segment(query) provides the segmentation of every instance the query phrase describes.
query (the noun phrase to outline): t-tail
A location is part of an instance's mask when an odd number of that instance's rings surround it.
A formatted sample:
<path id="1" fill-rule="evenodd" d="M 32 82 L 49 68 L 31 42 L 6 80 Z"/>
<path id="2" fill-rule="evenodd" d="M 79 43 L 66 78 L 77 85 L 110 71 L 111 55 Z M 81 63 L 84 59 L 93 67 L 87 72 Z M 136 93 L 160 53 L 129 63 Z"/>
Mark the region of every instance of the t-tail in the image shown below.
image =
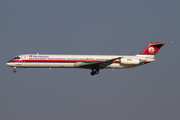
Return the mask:
<path id="1" fill-rule="evenodd" d="M 146 48 L 139 54 L 136 56 L 144 56 L 148 58 L 154 58 L 154 57 L 160 49 L 161 47 L 168 43 L 173 43 L 171 42 L 164 43 L 156 42 L 150 42 Z"/>

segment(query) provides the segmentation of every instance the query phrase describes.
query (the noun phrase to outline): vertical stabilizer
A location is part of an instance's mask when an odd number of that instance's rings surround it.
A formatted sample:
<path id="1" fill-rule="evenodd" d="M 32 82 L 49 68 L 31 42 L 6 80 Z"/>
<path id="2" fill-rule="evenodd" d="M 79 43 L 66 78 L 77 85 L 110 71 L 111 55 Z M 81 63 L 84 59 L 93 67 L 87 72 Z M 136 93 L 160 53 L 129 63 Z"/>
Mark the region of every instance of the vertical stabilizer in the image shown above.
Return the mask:
<path id="1" fill-rule="evenodd" d="M 155 42 L 150 42 L 146 48 L 140 53 L 140 55 L 144 54 L 149 55 L 156 55 L 160 48 L 165 45 L 165 43 Z"/>
<path id="2" fill-rule="evenodd" d="M 139 54 L 135 55 L 137 56 L 141 56 L 152 59 L 153 57 L 154 59 L 154 57 L 160 49 L 161 47 L 168 43 L 173 43 L 171 42 L 164 43 L 156 42 L 150 42 L 146 48 Z"/>

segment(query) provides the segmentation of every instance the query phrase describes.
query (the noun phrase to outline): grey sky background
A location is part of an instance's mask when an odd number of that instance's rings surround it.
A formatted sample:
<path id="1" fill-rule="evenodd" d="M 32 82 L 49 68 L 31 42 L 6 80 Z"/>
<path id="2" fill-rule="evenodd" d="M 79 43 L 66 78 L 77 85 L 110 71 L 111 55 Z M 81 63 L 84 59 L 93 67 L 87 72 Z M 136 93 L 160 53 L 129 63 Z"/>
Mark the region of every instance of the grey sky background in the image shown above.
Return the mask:
<path id="1" fill-rule="evenodd" d="M 93 0 L 89 1 L 85 0 L 68 0 L 64 1 L 60 0 L 15 0 L 0 0 L 0 7 L 0 74 L 0 119 L 3 120 L 120 120 L 180 120 L 180 78 L 179 76 L 180 68 L 179 62 L 180 58 L 179 53 L 180 37 L 180 0 L 153 0 L 149 1 L 145 0 Z M 41 54 L 76 54 L 129 55 L 133 55 L 141 52 L 151 41 L 163 42 L 172 41 L 175 43 L 166 45 L 162 48 L 155 57 L 156 61 L 146 65 L 134 68 L 113 70 L 101 70 L 99 74 L 92 77 L 89 70 L 79 69 L 38 69 L 28 68 L 30 69 L 18 68 L 16 74 L 12 73 L 12 68 L 6 66 L 6 62 L 17 55 L 24 54 L 35 54 L 38 52 Z"/>

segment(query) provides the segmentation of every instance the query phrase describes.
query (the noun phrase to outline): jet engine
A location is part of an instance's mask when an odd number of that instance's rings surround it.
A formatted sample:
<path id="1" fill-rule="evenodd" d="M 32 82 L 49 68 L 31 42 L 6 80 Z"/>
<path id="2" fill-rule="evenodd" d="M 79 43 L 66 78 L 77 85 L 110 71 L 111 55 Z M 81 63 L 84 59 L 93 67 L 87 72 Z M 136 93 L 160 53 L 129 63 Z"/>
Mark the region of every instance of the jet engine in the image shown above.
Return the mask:
<path id="1" fill-rule="evenodd" d="M 131 59 L 125 58 L 121 58 L 120 63 L 120 64 L 129 65 L 137 65 L 143 63 L 143 60 L 137 59 Z"/>

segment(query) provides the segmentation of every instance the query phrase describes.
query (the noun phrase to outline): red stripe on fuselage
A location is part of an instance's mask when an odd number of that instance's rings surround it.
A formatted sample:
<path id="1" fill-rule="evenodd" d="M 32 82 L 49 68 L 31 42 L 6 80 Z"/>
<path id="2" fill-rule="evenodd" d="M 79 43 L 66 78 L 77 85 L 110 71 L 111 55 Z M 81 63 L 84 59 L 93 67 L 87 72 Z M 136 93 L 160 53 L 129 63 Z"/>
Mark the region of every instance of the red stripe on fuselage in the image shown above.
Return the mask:
<path id="1" fill-rule="evenodd" d="M 7 62 L 101 62 L 103 61 L 95 60 L 11 60 L 9 61 Z M 113 61 L 113 63 L 119 63 L 119 61 Z"/>
<path id="2" fill-rule="evenodd" d="M 143 63 L 148 64 L 146 63 L 150 63 L 150 61 L 143 61 Z"/>

